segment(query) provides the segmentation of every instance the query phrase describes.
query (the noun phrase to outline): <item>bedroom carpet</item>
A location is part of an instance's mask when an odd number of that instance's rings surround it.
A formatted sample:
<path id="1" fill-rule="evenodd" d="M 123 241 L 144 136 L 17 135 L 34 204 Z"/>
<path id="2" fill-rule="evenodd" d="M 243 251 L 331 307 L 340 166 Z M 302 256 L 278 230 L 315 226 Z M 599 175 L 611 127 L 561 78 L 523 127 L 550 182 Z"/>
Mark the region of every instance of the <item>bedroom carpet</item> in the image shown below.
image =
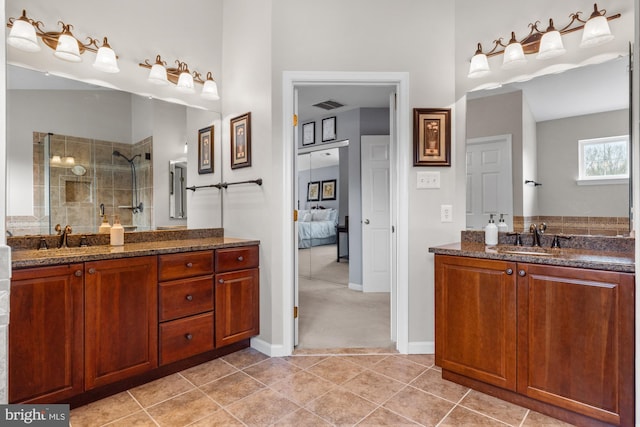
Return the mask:
<path id="1" fill-rule="evenodd" d="M 365 348 L 393 348 L 394 346 L 390 339 L 390 293 L 365 293 L 348 289 L 348 262 L 336 262 L 336 245 L 327 245 L 299 250 L 299 342 L 298 349 Z"/>

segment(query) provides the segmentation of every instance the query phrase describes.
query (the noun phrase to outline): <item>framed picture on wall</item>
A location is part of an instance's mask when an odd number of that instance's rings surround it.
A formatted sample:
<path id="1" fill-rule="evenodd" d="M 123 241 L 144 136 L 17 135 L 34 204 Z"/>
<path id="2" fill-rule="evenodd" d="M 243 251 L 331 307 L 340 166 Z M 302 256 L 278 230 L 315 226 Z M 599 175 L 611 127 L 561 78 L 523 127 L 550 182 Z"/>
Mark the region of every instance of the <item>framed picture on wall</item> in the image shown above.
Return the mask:
<path id="1" fill-rule="evenodd" d="M 307 201 L 319 201 L 320 199 L 320 183 L 319 181 L 315 181 L 313 182 L 309 182 L 308 184 L 307 197 Z"/>
<path id="2" fill-rule="evenodd" d="M 322 181 L 322 187 L 321 200 L 336 200 L 336 180 L 334 179 L 332 180 L 328 180 Z"/>
<path id="3" fill-rule="evenodd" d="M 198 130 L 198 173 L 203 174 L 214 173 L 213 164 L 213 154 L 214 136 L 213 138 L 214 125 Z"/>
<path id="4" fill-rule="evenodd" d="M 311 145 L 315 143 L 315 122 L 310 122 L 302 125 L 302 146 Z"/>
<path id="5" fill-rule="evenodd" d="M 230 120 L 231 162 L 231 169 L 234 169 L 251 166 L 251 113 L 249 112 Z"/>
<path id="6" fill-rule="evenodd" d="M 337 138 L 336 127 L 336 116 L 332 117 L 329 117 L 322 120 L 322 142 L 334 140 Z"/>
<path id="7" fill-rule="evenodd" d="M 414 166 L 451 166 L 451 134 L 450 109 L 414 108 L 414 127 L 413 132 L 414 142 Z"/>

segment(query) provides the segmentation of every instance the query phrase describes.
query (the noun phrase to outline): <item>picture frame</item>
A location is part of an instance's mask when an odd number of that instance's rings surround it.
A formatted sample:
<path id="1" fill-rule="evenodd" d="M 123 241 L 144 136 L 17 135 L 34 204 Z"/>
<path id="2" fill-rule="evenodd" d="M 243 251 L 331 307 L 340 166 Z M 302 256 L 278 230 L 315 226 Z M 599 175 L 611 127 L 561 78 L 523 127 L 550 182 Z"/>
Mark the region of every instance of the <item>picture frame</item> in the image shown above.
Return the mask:
<path id="1" fill-rule="evenodd" d="M 337 128 L 336 117 L 335 116 L 322 119 L 322 142 L 334 140 L 337 138 Z"/>
<path id="2" fill-rule="evenodd" d="M 320 181 L 313 181 L 308 183 L 307 194 L 307 201 L 319 201 L 320 199 Z"/>
<path id="3" fill-rule="evenodd" d="M 243 168 L 251 166 L 251 113 L 249 112 L 230 119 L 230 133 L 231 155 L 231 169 Z"/>
<path id="4" fill-rule="evenodd" d="M 214 144 L 214 125 L 197 130 L 198 132 L 198 174 L 208 174 L 214 172 L 214 152 L 213 148 Z"/>
<path id="5" fill-rule="evenodd" d="M 302 144 L 303 146 L 312 145 L 315 143 L 315 122 L 310 122 L 302 125 Z"/>
<path id="6" fill-rule="evenodd" d="M 414 166 L 451 166 L 451 109 L 421 108 L 414 108 L 413 127 L 414 161 Z"/>
<path id="7" fill-rule="evenodd" d="M 331 180 L 323 180 L 322 185 L 321 200 L 336 200 L 336 187 L 337 179 Z"/>

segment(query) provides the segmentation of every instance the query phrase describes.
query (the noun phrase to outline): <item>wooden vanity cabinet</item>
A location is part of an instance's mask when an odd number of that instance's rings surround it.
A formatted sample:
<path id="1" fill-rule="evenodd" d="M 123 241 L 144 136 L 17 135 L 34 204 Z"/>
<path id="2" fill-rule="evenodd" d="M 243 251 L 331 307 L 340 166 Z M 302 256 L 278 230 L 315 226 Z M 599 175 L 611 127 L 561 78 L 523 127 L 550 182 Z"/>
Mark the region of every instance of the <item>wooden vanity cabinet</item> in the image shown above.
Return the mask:
<path id="1" fill-rule="evenodd" d="M 83 264 L 72 264 L 61 266 L 32 268 L 13 271 L 11 281 L 9 339 L 9 403 L 19 402 L 33 404 L 59 401 L 83 392 L 84 291 L 83 286 Z"/>
<path id="2" fill-rule="evenodd" d="M 505 399 L 577 424 L 593 424 L 634 425 L 634 274 L 565 267 L 441 255 L 435 255 L 436 353 L 436 364 L 442 367 L 444 377 L 491 393 Z"/>

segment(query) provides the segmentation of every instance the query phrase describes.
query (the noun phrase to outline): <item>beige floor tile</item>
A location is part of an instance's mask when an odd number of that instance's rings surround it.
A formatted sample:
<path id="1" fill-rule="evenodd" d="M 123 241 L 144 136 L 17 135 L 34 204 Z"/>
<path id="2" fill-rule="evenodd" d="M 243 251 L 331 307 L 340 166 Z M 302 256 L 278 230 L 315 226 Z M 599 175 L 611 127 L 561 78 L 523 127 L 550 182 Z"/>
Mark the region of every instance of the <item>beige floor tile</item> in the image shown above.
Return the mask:
<path id="1" fill-rule="evenodd" d="M 244 369 L 244 372 L 259 381 L 267 385 L 274 383 L 301 370 L 301 369 L 281 358 L 271 358 Z"/>
<path id="2" fill-rule="evenodd" d="M 274 427 L 312 427 L 331 426 L 331 424 L 305 409 L 301 409 L 284 417 L 274 424 Z"/>
<path id="3" fill-rule="evenodd" d="M 214 402 L 198 389 L 193 390 L 146 409 L 150 416 L 161 426 L 167 426 L 174 427 L 185 426 L 219 410 L 220 406 Z"/>
<path id="4" fill-rule="evenodd" d="M 494 419 L 485 416 L 462 407 L 458 406 L 439 424 L 439 427 L 454 427 L 467 426 L 471 427 L 482 426 L 487 426 L 506 427 L 506 425 Z"/>
<path id="5" fill-rule="evenodd" d="M 196 422 L 189 425 L 189 427 L 203 427 L 222 426 L 226 427 L 241 426 L 245 425 L 223 409 L 220 409 L 210 415 L 208 415 Z"/>
<path id="6" fill-rule="evenodd" d="M 409 386 L 394 396 L 382 406 L 413 421 L 426 426 L 434 426 L 454 407 L 453 403 Z"/>
<path id="7" fill-rule="evenodd" d="M 271 385 L 270 387 L 287 398 L 302 406 L 310 401 L 319 397 L 336 387 L 333 383 L 322 379 L 305 371 L 301 371 Z"/>
<path id="8" fill-rule="evenodd" d="M 375 365 L 389 356 L 387 355 L 361 355 L 357 356 L 346 356 L 349 361 L 362 366 L 369 368 Z"/>
<path id="9" fill-rule="evenodd" d="M 522 421 L 527 413 L 527 409 L 482 393 L 472 390 L 460 403 L 460 405 L 504 422 L 511 425 L 519 425 Z"/>
<path id="10" fill-rule="evenodd" d="M 222 406 L 226 406 L 264 388 L 264 385 L 242 372 L 235 373 L 220 379 L 206 384 L 199 387 L 202 391 Z"/>
<path id="11" fill-rule="evenodd" d="M 190 390 L 194 388 L 192 384 L 179 374 L 173 374 L 134 388 L 129 391 L 138 402 L 145 408 L 153 405 Z"/>
<path id="12" fill-rule="evenodd" d="M 303 369 L 306 369 L 314 365 L 327 358 L 329 356 L 321 356 L 309 355 L 307 356 L 301 355 L 297 356 L 293 356 L 285 357 L 282 359 L 294 365 Z"/>
<path id="13" fill-rule="evenodd" d="M 431 367 L 435 365 L 435 354 L 411 354 L 409 355 L 404 355 L 398 356 L 403 358 L 422 365 L 427 367 Z"/>
<path id="14" fill-rule="evenodd" d="M 252 348 L 248 348 L 232 353 L 221 358 L 235 367 L 240 370 L 269 358 L 269 357 Z"/>
<path id="15" fill-rule="evenodd" d="M 225 408 L 230 413 L 244 423 L 248 425 L 270 425 L 281 419 L 292 412 L 297 411 L 300 407 L 293 402 L 283 397 L 276 392 L 268 388 L 259 391 L 243 399 L 232 404 Z"/>
<path id="16" fill-rule="evenodd" d="M 386 409 L 382 408 L 377 408 L 372 414 L 368 416 L 361 422 L 357 425 L 362 427 L 369 426 L 392 426 L 397 427 L 410 426 L 414 426 L 419 425 Z"/>
<path id="17" fill-rule="evenodd" d="M 72 410 L 70 414 L 70 423 L 75 427 L 91 426 L 102 425 L 125 417 L 142 409 L 138 403 L 126 392 L 123 392 L 106 398 Z"/>
<path id="18" fill-rule="evenodd" d="M 398 356 L 391 356 L 386 358 L 371 368 L 374 371 L 388 376 L 404 383 L 409 383 L 427 369 L 424 366 Z"/>
<path id="19" fill-rule="evenodd" d="M 157 427 L 157 425 L 147 413 L 143 411 L 140 411 L 121 419 L 107 425 L 109 427 Z"/>
<path id="20" fill-rule="evenodd" d="M 365 369 L 363 367 L 349 361 L 347 357 L 336 356 L 332 356 L 315 365 L 308 369 L 308 371 L 336 384 L 341 384 L 354 377 Z"/>
<path id="21" fill-rule="evenodd" d="M 378 404 L 381 404 L 403 388 L 404 384 L 390 378 L 371 371 L 366 371 L 359 374 L 355 377 L 342 385 L 343 388 L 359 396 Z"/>
<path id="22" fill-rule="evenodd" d="M 197 386 L 199 386 L 231 374 L 237 372 L 238 370 L 221 359 L 214 359 L 214 360 L 195 366 L 181 372 L 181 375 Z"/>
<path id="23" fill-rule="evenodd" d="M 353 425 L 359 422 L 376 409 L 376 405 L 348 391 L 339 389 L 335 389 L 306 405 L 307 409 L 324 419 L 334 424 L 341 425 Z"/>
<path id="24" fill-rule="evenodd" d="M 522 424 L 522 427 L 538 427 L 551 426 L 566 427 L 573 425 L 562 421 L 542 414 L 534 411 L 530 411 Z"/>
<path id="25" fill-rule="evenodd" d="M 442 379 L 442 375 L 440 371 L 429 369 L 411 383 L 411 385 L 420 389 L 456 403 L 462 399 L 465 394 L 469 392 L 469 388 L 463 386 L 444 379 Z"/>

